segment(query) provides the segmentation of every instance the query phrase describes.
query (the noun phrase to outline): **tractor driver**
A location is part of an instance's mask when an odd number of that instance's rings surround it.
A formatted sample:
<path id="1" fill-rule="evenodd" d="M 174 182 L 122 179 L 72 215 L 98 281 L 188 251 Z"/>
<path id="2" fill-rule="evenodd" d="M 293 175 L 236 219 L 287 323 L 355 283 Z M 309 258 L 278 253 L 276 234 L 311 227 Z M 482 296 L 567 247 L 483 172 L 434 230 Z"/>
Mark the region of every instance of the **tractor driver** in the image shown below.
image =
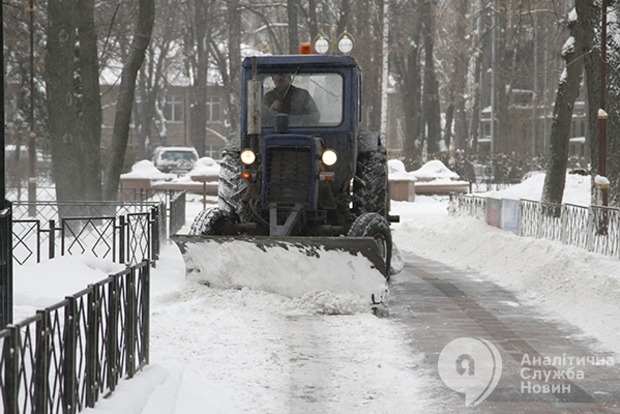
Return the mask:
<path id="1" fill-rule="evenodd" d="M 320 118 L 320 114 L 316 104 L 309 92 L 306 90 L 292 85 L 290 75 L 284 74 L 276 74 L 271 77 L 274 84 L 274 89 L 266 93 L 263 98 L 264 112 L 271 118 L 278 113 L 285 113 L 294 117 L 291 124 L 300 123 L 303 125 L 313 125 L 317 124 Z M 296 119 L 301 122 L 295 122 Z"/>

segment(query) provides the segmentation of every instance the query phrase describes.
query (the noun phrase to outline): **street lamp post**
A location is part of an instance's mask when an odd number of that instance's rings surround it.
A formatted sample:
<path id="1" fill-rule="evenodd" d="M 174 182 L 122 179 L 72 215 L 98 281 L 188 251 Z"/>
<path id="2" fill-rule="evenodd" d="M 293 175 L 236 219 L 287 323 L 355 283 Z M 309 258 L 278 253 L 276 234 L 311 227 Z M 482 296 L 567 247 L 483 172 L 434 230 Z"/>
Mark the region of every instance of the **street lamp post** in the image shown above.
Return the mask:
<path id="1" fill-rule="evenodd" d="M 320 54 L 335 54 L 339 53 L 347 55 L 352 51 L 354 44 L 353 38 L 346 30 L 338 36 L 336 33 L 336 27 L 332 25 L 330 36 L 320 33 L 314 41 L 314 50 Z"/>

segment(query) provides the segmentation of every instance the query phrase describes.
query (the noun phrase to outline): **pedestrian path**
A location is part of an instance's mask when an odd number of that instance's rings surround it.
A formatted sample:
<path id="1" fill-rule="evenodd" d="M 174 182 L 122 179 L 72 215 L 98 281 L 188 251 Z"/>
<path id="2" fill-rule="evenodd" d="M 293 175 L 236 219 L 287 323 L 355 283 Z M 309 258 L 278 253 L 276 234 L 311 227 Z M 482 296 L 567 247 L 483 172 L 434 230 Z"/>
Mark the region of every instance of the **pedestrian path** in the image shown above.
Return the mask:
<path id="1" fill-rule="evenodd" d="M 406 326 L 410 333 L 411 344 L 416 352 L 425 355 L 423 369 L 437 384 L 438 390 L 435 394 L 438 404 L 445 406 L 445 412 L 507 413 L 541 414 L 562 413 L 620 413 L 620 362 L 613 355 L 597 349 L 596 341 L 583 335 L 565 322 L 545 319 L 535 307 L 523 304 L 510 292 L 472 273 L 456 270 L 440 263 L 409 255 L 404 270 L 393 278 L 390 297 L 390 318 Z M 477 376 L 490 375 L 486 388 L 478 389 L 468 381 L 468 375 Z M 465 407 L 465 395 L 450 388 L 445 382 L 451 382 L 451 387 L 482 398 L 478 405 Z M 501 364 L 501 375 L 496 385 L 491 380 Z M 497 349 L 502 362 L 493 360 L 492 349 Z M 488 354 L 475 354 L 477 347 L 483 350 L 488 349 Z M 482 355 L 476 365 L 476 357 L 467 362 L 471 355 Z M 471 349 L 462 344 L 472 344 Z"/>

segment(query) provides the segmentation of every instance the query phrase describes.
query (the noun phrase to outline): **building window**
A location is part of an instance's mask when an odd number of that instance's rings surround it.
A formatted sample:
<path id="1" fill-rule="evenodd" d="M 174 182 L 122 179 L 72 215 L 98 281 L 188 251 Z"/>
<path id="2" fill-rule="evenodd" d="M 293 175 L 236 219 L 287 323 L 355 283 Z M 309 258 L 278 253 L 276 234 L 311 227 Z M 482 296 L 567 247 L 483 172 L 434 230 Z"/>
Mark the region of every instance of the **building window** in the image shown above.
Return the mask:
<path id="1" fill-rule="evenodd" d="M 207 104 L 207 122 L 221 122 L 221 99 L 218 97 L 208 96 L 206 104 Z"/>
<path id="2" fill-rule="evenodd" d="M 223 150 L 222 146 L 218 145 L 211 145 L 207 144 L 205 150 L 205 156 L 207 156 L 217 160 L 221 159 Z"/>
<path id="3" fill-rule="evenodd" d="M 183 101 L 182 97 L 178 96 L 171 96 L 166 99 L 164 110 L 164 116 L 168 122 L 183 122 Z"/>

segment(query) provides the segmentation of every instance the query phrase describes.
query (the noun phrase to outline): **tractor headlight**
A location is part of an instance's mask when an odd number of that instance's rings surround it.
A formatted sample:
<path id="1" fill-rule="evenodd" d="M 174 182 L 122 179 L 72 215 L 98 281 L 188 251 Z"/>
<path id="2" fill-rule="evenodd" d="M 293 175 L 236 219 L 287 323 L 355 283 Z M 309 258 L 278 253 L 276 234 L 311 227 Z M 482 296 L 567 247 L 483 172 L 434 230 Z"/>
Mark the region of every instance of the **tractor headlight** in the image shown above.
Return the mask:
<path id="1" fill-rule="evenodd" d="M 246 165 L 250 165 L 254 163 L 256 159 L 256 154 L 250 149 L 246 149 L 241 152 L 240 157 L 242 163 Z"/>
<path id="2" fill-rule="evenodd" d="M 326 149 L 322 154 L 321 159 L 323 163 L 324 164 L 329 167 L 330 167 L 337 163 L 338 157 L 336 153 L 333 149 Z"/>

